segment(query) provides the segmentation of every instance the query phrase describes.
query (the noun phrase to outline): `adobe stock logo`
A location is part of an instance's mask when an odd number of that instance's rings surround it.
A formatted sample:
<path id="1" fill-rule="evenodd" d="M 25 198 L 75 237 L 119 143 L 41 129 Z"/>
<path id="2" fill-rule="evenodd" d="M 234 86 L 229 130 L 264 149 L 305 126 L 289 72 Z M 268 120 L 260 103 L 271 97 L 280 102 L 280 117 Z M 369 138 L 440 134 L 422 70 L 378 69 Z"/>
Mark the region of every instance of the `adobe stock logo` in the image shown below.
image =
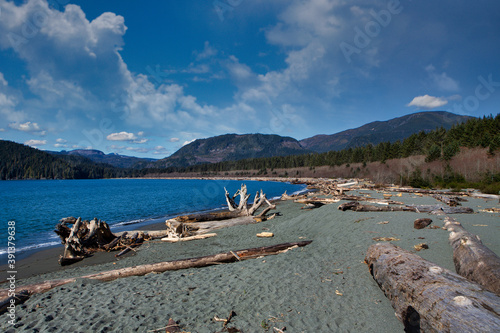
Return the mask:
<path id="1" fill-rule="evenodd" d="M 393 16 L 402 12 L 403 8 L 399 0 L 390 0 L 387 5 L 387 9 L 383 9 L 378 12 L 370 9 L 370 14 L 374 19 L 369 21 L 364 25 L 363 31 L 357 25 L 354 29 L 355 33 L 352 44 L 342 41 L 339 46 L 348 64 L 352 62 L 351 58 L 353 54 L 360 54 L 362 50 L 366 48 L 371 44 L 373 39 L 377 37 L 381 32 L 383 28 L 387 27 L 392 21 Z"/>

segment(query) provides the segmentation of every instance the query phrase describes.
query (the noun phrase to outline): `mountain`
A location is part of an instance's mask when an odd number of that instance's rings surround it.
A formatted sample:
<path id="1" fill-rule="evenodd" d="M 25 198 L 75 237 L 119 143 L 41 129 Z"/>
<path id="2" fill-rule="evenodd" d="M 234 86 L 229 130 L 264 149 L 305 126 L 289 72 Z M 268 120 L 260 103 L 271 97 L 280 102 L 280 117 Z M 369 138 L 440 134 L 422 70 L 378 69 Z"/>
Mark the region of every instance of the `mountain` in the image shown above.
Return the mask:
<path id="1" fill-rule="evenodd" d="M 92 161 L 98 163 L 105 163 L 115 167 L 122 168 L 132 168 L 141 165 L 145 163 L 150 163 L 156 161 L 156 159 L 148 158 L 141 158 L 129 156 L 121 155 L 113 153 L 109 154 L 106 154 L 101 151 L 92 149 L 76 149 L 78 150 L 56 152 L 50 151 L 46 152 L 57 155 L 81 156 L 87 158 Z"/>
<path id="2" fill-rule="evenodd" d="M 21 144 L 9 141 L 0 140 L 0 180 L 29 179 L 90 179 L 109 178 L 130 176 L 133 174 L 126 170 L 118 169 L 106 164 L 96 163 L 84 157 L 77 155 L 55 155 Z"/>
<path id="3" fill-rule="evenodd" d="M 297 140 L 290 137 L 282 137 L 278 135 L 252 134 L 239 135 L 237 134 L 228 134 L 204 139 L 199 139 L 184 146 L 171 156 L 156 162 L 149 166 L 160 168 L 175 166 L 186 166 L 205 163 L 215 163 L 223 161 L 236 160 L 252 158 L 305 154 L 311 151 L 302 147 Z"/>
<path id="4" fill-rule="evenodd" d="M 369 144 L 375 145 L 382 142 L 394 142 L 398 140 L 402 140 L 415 133 L 422 131 L 428 132 L 437 128 L 443 127 L 449 129 L 456 124 L 462 123 L 473 117 L 466 116 L 462 116 L 443 111 L 431 111 L 411 114 L 385 121 L 375 121 L 354 129 L 347 130 L 331 135 L 318 135 L 299 141 L 303 148 L 317 152 L 337 151 L 347 148 L 352 148 Z"/>

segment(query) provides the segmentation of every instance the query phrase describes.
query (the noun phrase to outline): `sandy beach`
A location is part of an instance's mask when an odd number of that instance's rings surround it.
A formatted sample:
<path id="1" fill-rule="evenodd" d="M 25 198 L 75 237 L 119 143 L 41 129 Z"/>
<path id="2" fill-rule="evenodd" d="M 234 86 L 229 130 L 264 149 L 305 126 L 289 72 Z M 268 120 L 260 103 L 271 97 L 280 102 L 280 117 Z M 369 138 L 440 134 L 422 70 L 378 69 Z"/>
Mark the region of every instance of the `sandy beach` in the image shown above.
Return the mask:
<path id="1" fill-rule="evenodd" d="M 135 252 L 117 260 L 112 253 L 99 254 L 71 266 L 62 268 L 57 265 L 57 258 L 62 249 L 58 248 L 43 251 L 18 263 L 18 286 L 53 279 L 71 277 L 142 264 L 194 257 L 260 246 L 304 240 L 314 240 L 310 245 L 277 255 L 227 264 L 119 279 L 111 282 L 104 282 L 82 279 L 42 294 L 36 294 L 16 309 L 16 326 L 12 327 L 5 318 L 0 327 L 4 332 L 146 332 L 164 327 L 171 317 L 187 332 L 220 332 L 223 328 L 222 323 L 213 321 L 214 316 L 225 319 L 232 310 L 237 314 L 227 327 L 234 327 L 244 332 L 273 332 L 273 328 L 286 328 L 286 332 L 403 332 L 403 324 L 396 319 L 392 306 L 371 276 L 364 261 L 366 251 L 376 237 L 396 237 L 394 244 L 416 253 L 413 246 L 420 243 L 428 243 L 429 249 L 417 252 L 424 258 L 453 271 L 452 250 L 448 243 L 448 231 L 441 229 L 413 229 L 413 223 L 416 218 L 430 217 L 433 221 L 432 225 L 442 227 L 444 216 L 440 216 L 409 212 L 342 212 L 336 208 L 343 202 L 331 204 L 312 210 L 301 210 L 302 205 L 288 201 L 278 202 L 277 210 L 283 215 L 272 220 L 256 224 L 219 229 L 215 238 L 173 244 L 156 241 L 145 243 Z M 500 215 L 478 211 L 485 208 L 498 207 L 498 200 L 469 198 L 463 205 L 474 209 L 475 213 L 452 215 L 469 231 L 480 236 L 485 245 L 500 255 Z M 396 199 L 411 204 L 437 204 L 436 199 L 405 193 Z M 382 199 L 382 192 L 359 190 L 349 194 L 368 194 Z M 274 238 L 257 238 L 256 234 L 263 231 L 274 232 Z"/>

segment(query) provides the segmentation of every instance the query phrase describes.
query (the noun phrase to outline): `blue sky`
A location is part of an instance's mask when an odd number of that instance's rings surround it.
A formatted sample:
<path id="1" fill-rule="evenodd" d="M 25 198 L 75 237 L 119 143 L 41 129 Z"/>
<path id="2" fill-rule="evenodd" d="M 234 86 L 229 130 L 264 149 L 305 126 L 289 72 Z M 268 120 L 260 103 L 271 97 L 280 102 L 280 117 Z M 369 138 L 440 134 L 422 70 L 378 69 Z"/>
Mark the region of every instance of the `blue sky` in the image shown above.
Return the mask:
<path id="1" fill-rule="evenodd" d="M 277 134 L 301 139 L 318 134 L 330 134 L 378 120 L 385 120 L 423 110 L 442 110 L 474 116 L 498 114 L 500 102 L 500 2 L 491 0 L 469 1 L 276 0 L 94 1 L 43 0 L 13 1 L 0 0 L 0 138 L 27 144 L 45 150 L 67 150 L 87 148 L 141 157 L 164 158 L 194 139 L 230 133 L 258 133 Z"/>

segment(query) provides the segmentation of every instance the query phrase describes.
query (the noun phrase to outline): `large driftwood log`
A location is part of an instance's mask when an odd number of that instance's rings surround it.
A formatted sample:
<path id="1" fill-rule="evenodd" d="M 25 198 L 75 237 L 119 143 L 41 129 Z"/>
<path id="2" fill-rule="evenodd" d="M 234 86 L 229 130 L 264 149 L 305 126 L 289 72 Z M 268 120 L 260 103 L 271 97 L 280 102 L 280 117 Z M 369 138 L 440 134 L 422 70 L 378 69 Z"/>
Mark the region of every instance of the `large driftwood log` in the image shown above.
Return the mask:
<path id="1" fill-rule="evenodd" d="M 120 278 L 145 275 L 151 273 L 161 273 L 167 271 L 209 266 L 214 264 L 227 263 L 250 259 L 254 259 L 263 256 L 273 255 L 285 252 L 296 247 L 304 247 L 313 241 L 301 241 L 297 242 L 284 243 L 270 246 L 246 249 L 187 259 L 183 259 L 152 264 L 147 264 L 119 269 L 93 274 L 77 277 L 103 281 L 111 281 Z M 30 295 L 37 293 L 42 293 L 57 287 L 76 281 L 76 277 L 72 278 L 46 281 L 41 283 L 17 287 L 18 290 L 25 290 Z M 3 301 L 9 297 L 9 289 L 4 289 L 0 291 L 0 300 Z"/>
<path id="2" fill-rule="evenodd" d="M 390 191 L 396 192 L 411 193 L 415 193 L 431 195 L 434 194 L 443 195 L 462 196 L 468 196 L 471 194 L 467 192 L 452 192 L 440 190 L 429 190 L 414 188 L 406 188 L 392 187 L 388 187 L 390 188 L 386 188 Z"/>
<path id="3" fill-rule="evenodd" d="M 371 245 L 367 252 L 366 261 L 372 275 L 379 286 L 390 300 L 398 318 L 403 322 L 406 332 L 500 332 L 500 297 L 448 270 L 439 267 L 434 264 L 389 243 Z"/>
<path id="4" fill-rule="evenodd" d="M 360 204 L 359 202 L 350 202 L 339 205 L 338 209 L 343 211 L 350 210 L 361 212 L 373 212 L 396 211 L 406 211 L 413 212 L 422 213 L 426 212 L 432 214 L 452 214 L 473 213 L 473 209 L 468 207 L 451 207 L 439 205 L 408 205 L 390 206 L 386 205 L 380 206 Z"/>
<path id="5" fill-rule="evenodd" d="M 250 216 L 242 216 L 226 220 L 189 223 L 180 222 L 176 219 L 171 219 L 166 221 L 168 233 L 167 237 L 161 239 L 163 240 L 175 242 L 176 239 L 183 238 L 210 233 L 218 229 L 235 226 L 259 223 L 272 218 L 274 215 L 266 218 L 262 218 Z"/>
<path id="6" fill-rule="evenodd" d="M 492 251 L 483 244 L 477 235 L 472 234 L 465 230 L 461 224 L 448 216 L 445 220 L 445 228 L 450 231 L 449 242 L 453 249 L 453 256 L 456 272 L 460 275 L 483 286 L 487 289 L 499 295 L 500 295 L 500 258 Z"/>
<path id="7" fill-rule="evenodd" d="M 396 211 L 410 211 L 415 212 L 414 208 L 406 206 L 396 206 L 382 205 L 378 206 L 372 205 L 365 205 L 355 201 L 349 202 L 339 205 L 338 209 L 343 211 L 350 210 L 361 212 L 373 212 Z"/>

